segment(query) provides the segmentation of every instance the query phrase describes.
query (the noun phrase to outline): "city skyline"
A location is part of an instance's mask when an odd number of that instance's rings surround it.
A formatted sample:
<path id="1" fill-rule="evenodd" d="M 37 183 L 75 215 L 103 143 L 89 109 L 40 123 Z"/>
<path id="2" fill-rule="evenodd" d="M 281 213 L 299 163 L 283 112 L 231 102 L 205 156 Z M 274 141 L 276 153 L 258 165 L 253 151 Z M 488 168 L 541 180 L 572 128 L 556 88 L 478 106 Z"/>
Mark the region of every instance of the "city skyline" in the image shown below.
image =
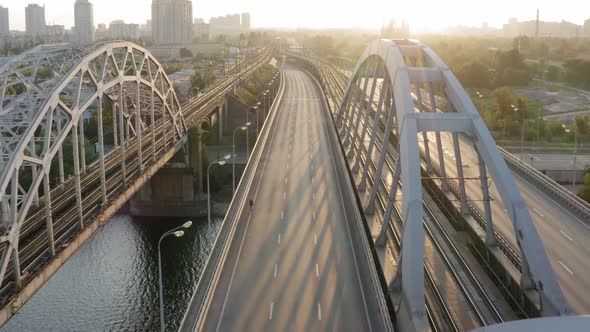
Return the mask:
<path id="1" fill-rule="evenodd" d="M 564 20 L 580 25 L 590 17 L 590 4 L 583 4 L 574 0 L 565 0 L 558 3 L 542 0 L 532 4 L 516 3 L 506 0 L 499 0 L 491 4 L 474 3 L 463 0 L 450 0 L 444 3 L 433 1 L 426 5 L 421 3 L 420 8 L 414 3 L 397 3 L 381 0 L 368 0 L 363 7 L 338 3 L 339 15 L 325 16 L 335 7 L 335 1 L 313 2 L 309 0 L 302 0 L 295 3 L 282 3 L 280 9 L 273 10 L 275 2 L 268 0 L 240 1 L 229 0 L 222 3 L 211 3 L 193 2 L 193 17 L 208 19 L 212 17 L 223 16 L 231 12 L 250 12 L 254 18 L 253 28 L 294 28 L 298 27 L 315 28 L 355 28 L 378 29 L 390 18 L 407 21 L 414 32 L 440 32 L 451 26 L 463 25 L 468 26 L 480 26 L 484 21 L 492 27 L 500 27 L 512 17 L 516 17 L 519 21 L 534 20 L 537 7 L 541 12 L 541 20 L 558 22 Z M 108 24 L 112 21 L 122 19 L 126 22 L 144 24 L 151 16 L 151 0 L 131 0 L 123 2 L 112 0 L 102 0 L 94 6 L 94 25 L 101 23 Z M 45 0 L 37 3 L 46 7 L 46 24 L 59 24 L 69 28 L 74 25 L 73 0 Z M 0 5 L 9 8 L 11 30 L 25 31 L 25 7 L 28 3 L 17 3 L 7 0 L 0 0 Z M 380 10 L 376 15 L 371 8 L 390 8 L 390 10 Z M 423 11 L 424 6 L 431 10 Z M 113 10 L 116 6 L 119 10 Z"/>

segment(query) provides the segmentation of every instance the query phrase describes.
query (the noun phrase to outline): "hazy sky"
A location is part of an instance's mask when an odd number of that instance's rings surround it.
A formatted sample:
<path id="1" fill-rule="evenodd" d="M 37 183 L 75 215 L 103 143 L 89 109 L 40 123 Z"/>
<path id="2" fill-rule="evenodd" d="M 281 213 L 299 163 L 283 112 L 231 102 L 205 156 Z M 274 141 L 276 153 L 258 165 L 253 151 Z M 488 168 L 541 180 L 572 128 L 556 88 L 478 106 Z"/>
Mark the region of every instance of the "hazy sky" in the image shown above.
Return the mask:
<path id="1" fill-rule="evenodd" d="M 406 19 L 410 24 L 412 30 L 440 30 L 448 26 L 465 25 L 479 26 L 482 22 L 488 22 L 490 26 L 501 27 L 511 16 L 523 20 L 534 19 L 537 7 L 541 10 L 541 19 L 548 21 L 566 20 L 579 24 L 590 18 L 590 1 L 586 0 L 489 0 L 485 1 L 471 0 L 424 0 L 420 1 L 374 0 L 236 0 L 193 1 L 194 17 L 206 18 L 239 12 L 249 11 L 252 16 L 252 26 L 257 27 L 281 27 L 346 28 L 350 27 L 379 28 L 386 18 Z M 9 8 L 10 29 L 24 30 L 24 7 L 29 3 L 46 4 L 46 19 L 48 23 L 59 24 L 69 27 L 73 25 L 74 0 L 0 0 L 0 5 Z M 95 24 L 109 22 L 116 19 L 123 19 L 129 23 L 143 23 L 151 15 L 151 0 L 90 0 L 94 4 Z"/>

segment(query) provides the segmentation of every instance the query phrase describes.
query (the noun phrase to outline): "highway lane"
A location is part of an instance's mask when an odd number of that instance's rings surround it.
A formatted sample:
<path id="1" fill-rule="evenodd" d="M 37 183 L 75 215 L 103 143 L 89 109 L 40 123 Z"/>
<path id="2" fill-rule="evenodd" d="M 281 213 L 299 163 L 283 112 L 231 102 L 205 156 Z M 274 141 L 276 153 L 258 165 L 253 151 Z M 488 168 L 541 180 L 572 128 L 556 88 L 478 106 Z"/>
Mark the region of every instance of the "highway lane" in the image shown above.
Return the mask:
<path id="1" fill-rule="evenodd" d="M 540 170 L 570 170 L 574 169 L 583 170 L 586 165 L 590 165 L 590 154 L 580 153 L 576 154 L 576 162 L 574 168 L 574 157 L 573 153 L 533 153 L 525 152 L 524 154 L 514 153 L 516 157 L 522 160 L 526 163 Z M 577 181 L 583 181 L 579 177 Z"/>
<path id="2" fill-rule="evenodd" d="M 269 147 L 256 174 L 249 197 L 254 199 L 254 208 L 245 207 L 241 213 L 237 231 L 211 302 L 204 330 L 211 331 L 252 330 L 257 331 L 301 331 L 322 330 L 359 331 L 384 330 L 384 324 L 376 308 L 381 293 L 375 293 L 370 281 L 362 279 L 364 262 L 359 262 L 353 246 L 347 218 L 352 218 L 357 205 L 341 193 L 342 180 L 335 169 L 334 158 L 342 158 L 327 136 L 327 124 L 321 100 L 322 95 L 308 75 L 297 69 L 287 68 L 285 72 L 286 88 L 284 100 L 278 110 L 278 118 L 270 138 Z"/>
<path id="3" fill-rule="evenodd" d="M 569 212 L 542 191 L 515 173 L 512 173 L 516 183 L 529 209 L 530 214 L 542 240 L 566 298 L 575 311 L 579 314 L 590 314 L 590 301 L 586 295 L 584 290 L 590 289 L 590 226 Z M 495 185 L 491 182 L 490 192 L 492 200 L 491 204 L 494 226 L 509 242 L 514 248 L 518 248 L 515 238 L 512 224 L 505 210 Z M 464 170 L 464 177 L 478 177 L 479 173 L 476 153 L 467 141 L 461 140 L 462 161 Z M 446 133 L 441 135 L 443 139 L 445 162 L 448 177 L 456 177 L 456 166 L 451 135 Z M 479 180 L 468 180 L 466 184 L 466 190 L 469 198 L 483 211 L 482 197 Z M 429 133 L 430 150 L 433 157 L 436 150 L 434 133 Z"/>

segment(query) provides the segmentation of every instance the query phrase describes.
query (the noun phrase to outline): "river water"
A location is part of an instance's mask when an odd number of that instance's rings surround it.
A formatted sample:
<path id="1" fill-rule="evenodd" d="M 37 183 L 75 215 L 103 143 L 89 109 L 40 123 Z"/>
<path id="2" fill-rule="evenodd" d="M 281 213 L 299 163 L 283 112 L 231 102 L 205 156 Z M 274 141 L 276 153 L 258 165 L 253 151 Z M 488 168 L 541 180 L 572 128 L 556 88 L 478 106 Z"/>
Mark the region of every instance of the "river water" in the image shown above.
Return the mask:
<path id="1" fill-rule="evenodd" d="M 137 220 L 125 215 L 117 215 L 107 223 L 72 257 L 57 272 L 20 310 L 3 328 L 1 332 L 22 331 L 159 331 L 159 316 L 157 244 L 160 236 L 166 231 L 187 221 L 178 219 L 161 219 Z M 215 219 L 210 230 L 205 219 L 193 219 L 193 225 L 181 239 L 171 236 L 162 241 L 162 256 L 165 314 L 169 331 L 176 331 L 206 260 L 210 246 L 222 219 Z"/>

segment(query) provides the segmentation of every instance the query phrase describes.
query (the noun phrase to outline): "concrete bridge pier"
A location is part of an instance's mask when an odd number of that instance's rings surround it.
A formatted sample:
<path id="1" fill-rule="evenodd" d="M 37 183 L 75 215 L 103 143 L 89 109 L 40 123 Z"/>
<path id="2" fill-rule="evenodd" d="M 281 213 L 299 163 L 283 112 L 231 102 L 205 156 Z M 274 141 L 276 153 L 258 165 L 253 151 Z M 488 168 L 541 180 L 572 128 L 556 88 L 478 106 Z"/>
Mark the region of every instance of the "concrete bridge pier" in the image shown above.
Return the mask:
<path id="1" fill-rule="evenodd" d="M 186 148 L 176 153 L 178 158 L 174 158 L 155 174 L 134 196 L 130 202 L 130 215 L 138 217 L 201 217 L 206 215 L 206 198 L 203 194 L 203 132 L 200 125 L 190 129 Z M 173 160 L 184 160 L 177 163 Z M 184 156 L 177 154 L 189 154 Z"/>

